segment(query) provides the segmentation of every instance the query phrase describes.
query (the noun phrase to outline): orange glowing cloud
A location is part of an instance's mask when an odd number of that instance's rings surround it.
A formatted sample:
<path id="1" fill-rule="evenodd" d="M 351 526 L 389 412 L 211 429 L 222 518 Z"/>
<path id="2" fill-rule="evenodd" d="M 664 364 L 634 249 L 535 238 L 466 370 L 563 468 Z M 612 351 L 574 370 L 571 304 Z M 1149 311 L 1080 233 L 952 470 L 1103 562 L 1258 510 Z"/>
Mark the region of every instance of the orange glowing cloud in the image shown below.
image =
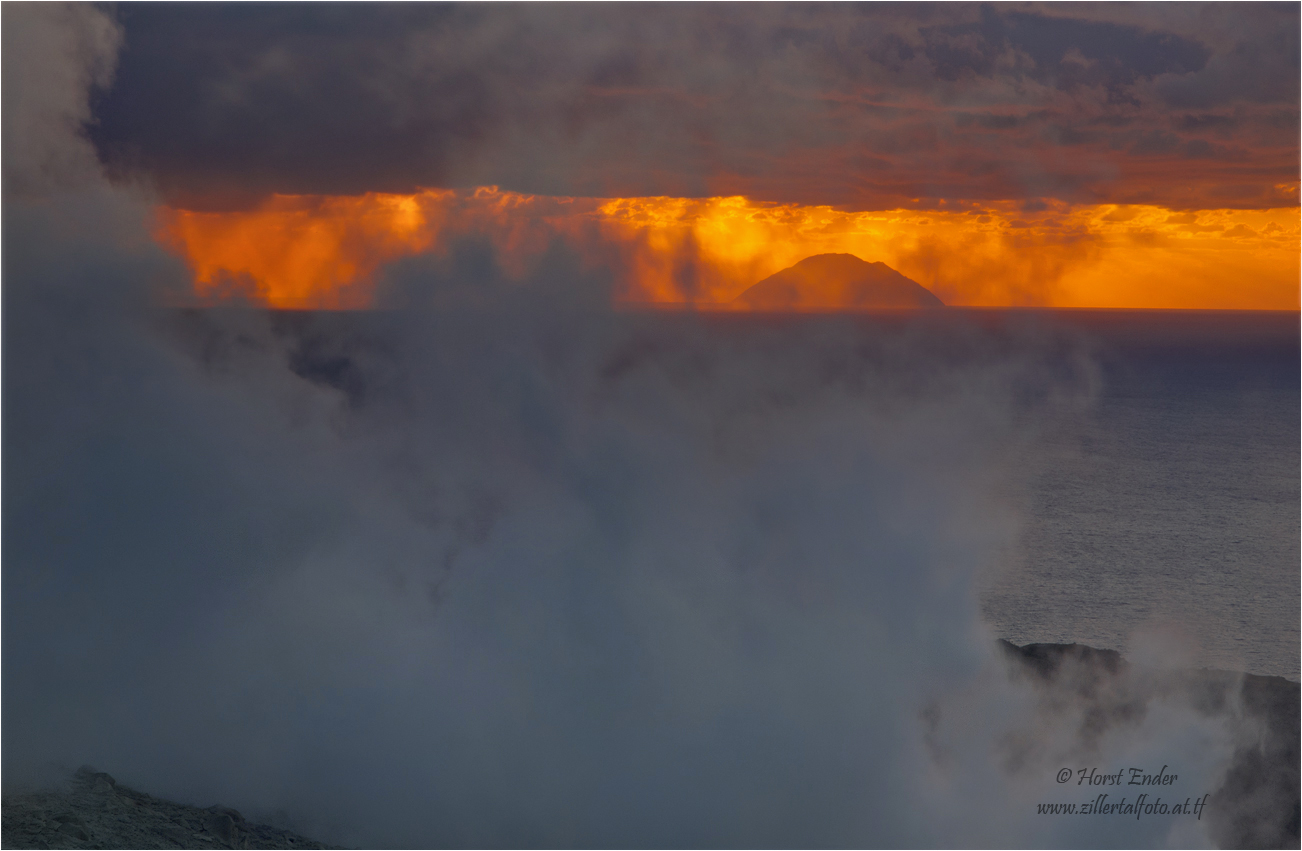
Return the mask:
<path id="1" fill-rule="evenodd" d="M 384 265 L 404 256 L 445 251 L 454 239 L 473 234 L 492 243 L 505 272 L 522 277 L 554 240 L 561 239 L 587 261 L 610 268 L 615 277 L 614 300 L 626 306 L 695 305 L 702 308 L 741 309 L 729 302 L 757 281 L 816 253 L 844 253 L 884 263 L 922 284 L 950 305 L 997 306 L 1294 309 L 1298 308 L 1299 209 L 1174 211 L 1154 206 L 1047 206 L 1031 212 L 1012 204 L 967 206 L 958 209 L 849 212 L 828 207 L 757 203 L 742 197 L 585 199 L 532 196 L 483 188 L 468 192 L 431 190 L 411 195 L 370 194 L 351 197 L 276 196 L 249 212 L 202 213 L 160 208 L 158 239 L 185 257 L 193 270 L 197 297 L 209 303 L 236 294 L 276 307 L 355 308 L 369 306 Z"/>
<path id="2" fill-rule="evenodd" d="M 754 204 L 741 197 L 690 201 L 679 199 L 623 199 L 607 203 L 601 212 L 642 238 L 635 254 L 637 288 L 649 302 L 727 302 L 756 281 L 815 253 L 848 253 L 870 261 L 882 261 L 931 290 L 949 305 L 996 306 L 1297 309 L 1300 250 L 1298 209 L 1173 211 L 1158 207 L 1058 206 L 1027 214 L 1013 205 L 990 205 L 959 211 L 842 212 L 828 207 Z M 683 257 L 694 253 L 699 267 L 688 291 L 675 275 Z"/>
<path id="3" fill-rule="evenodd" d="M 157 239 L 185 257 L 193 272 L 196 295 L 205 302 L 238 296 L 278 308 L 360 308 L 368 306 L 376 271 L 389 261 L 427 249 L 437 225 L 438 204 L 421 203 L 424 197 L 372 193 L 355 197 L 273 196 L 257 210 L 235 213 L 207 213 L 163 208 L 159 209 Z"/>

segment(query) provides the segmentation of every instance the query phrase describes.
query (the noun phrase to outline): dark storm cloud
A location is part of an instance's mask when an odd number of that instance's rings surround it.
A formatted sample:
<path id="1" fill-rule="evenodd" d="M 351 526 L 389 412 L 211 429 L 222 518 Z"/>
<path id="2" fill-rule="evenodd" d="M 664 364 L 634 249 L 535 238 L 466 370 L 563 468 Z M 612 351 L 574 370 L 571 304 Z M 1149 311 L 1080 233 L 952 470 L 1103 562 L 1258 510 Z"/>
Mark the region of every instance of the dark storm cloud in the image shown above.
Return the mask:
<path id="1" fill-rule="evenodd" d="M 1205 65 L 1210 52 L 1201 42 L 1166 33 L 1155 33 L 1116 24 L 1065 19 L 1021 12 L 999 14 L 985 5 L 979 22 L 930 27 L 920 30 L 937 77 L 952 82 L 966 75 L 991 76 L 999 72 L 1001 62 L 1007 61 L 1016 74 L 1065 90 L 1101 85 L 1125 98 L 1122 88 L 1142 77 L 1197 71 Z"/>
<path id="2" fill-rule="evenodd" d="M 439 183 L 448 147 L 473 143 L 492 125 L 491 100 L 482 80 L 464 68 L 438 69 L 436 61 L 408 75 L 392 65 L 392 51 L 409 31 L 438 35 L 459 13 L 446 7 L 254 6 L 208 4 L 179 6 L 165 4 L 150 8 L 125 7 L 120 16 L 133 32 L 131 47 L 120 66 L 117 86 L 96 108 L 99 124 L 92 133 L 106 159 L 120 168 L 142 167 L 158 175 L 163 185 L 206 195 L 266 191 L 343 194 L 408 187 L 411 180 Z"/>
<path id="3" fill-rule="evenodd" d="M 1297 178 L 1298 10 L 1294 5 L 1155 9 L 1083 6 L 640 6 L 124 4 L 117 12 L 126 34 L 116 85 L 97 102 L 92 136 L 103 160 L 119 175 L 146 174 L 176 203 L 199 207 L 242 206 L 269 192 L 338 194 L 491 184 L 529 193 L 598 196 L 744 194 L 760 199 L 872 207 L 1051 196 L 1078 201 L 1133 201 L 1195 207 L 1211 196 L 1240 207 L 1284 203 L 1272 187 Z M 1198 173 L 1153 180 L 1154 167 L 1192 154 L 1202 159 Z M 1255 164 L 1251 176 L 1242 172 L 1243 151 Z M 1175 139 L 1156 147 L 1140 139 Z"/>

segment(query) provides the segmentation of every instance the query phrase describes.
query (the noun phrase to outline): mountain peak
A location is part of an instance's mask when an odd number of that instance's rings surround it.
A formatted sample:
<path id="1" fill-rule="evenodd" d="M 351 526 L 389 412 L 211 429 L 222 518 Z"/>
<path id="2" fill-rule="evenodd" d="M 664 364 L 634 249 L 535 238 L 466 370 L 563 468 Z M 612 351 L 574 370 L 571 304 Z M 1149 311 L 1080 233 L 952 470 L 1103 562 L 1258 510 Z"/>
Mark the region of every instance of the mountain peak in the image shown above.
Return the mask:
<path id="1" fill-rule="evenodd" d="M 830 253 L 810 256 L 787 268 L 760 281 L 735 298 L 733 303 L 759 310 L 844 310 L 903 309 L 940 307 L 944 304 L 930 291 L 881 262 L 867 262 L 851 254 Z"/>

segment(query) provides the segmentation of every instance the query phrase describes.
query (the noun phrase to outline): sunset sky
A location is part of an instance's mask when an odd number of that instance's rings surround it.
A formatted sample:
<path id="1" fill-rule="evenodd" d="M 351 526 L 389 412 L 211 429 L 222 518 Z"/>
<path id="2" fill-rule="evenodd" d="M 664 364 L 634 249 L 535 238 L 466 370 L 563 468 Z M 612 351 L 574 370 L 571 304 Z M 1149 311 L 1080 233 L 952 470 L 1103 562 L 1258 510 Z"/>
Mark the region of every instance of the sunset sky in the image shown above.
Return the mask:
<path id="1" fill-rule="evenodd" d="M 724 304 L 754 282 L 814 253 L 843 252 L 895 267 L 953 305 L 1083 307 L 1297 309 L 1299 302 L 1299 7 L 1295 4 L 841 6 L 837 5 L 127 5 L 116 7 L 124 41 L 113 77 L 92 100 L 91 141 L 111 176 L 158 192 L 155 238 L 189 263 L 200 302 L 252 297 L 278 307 L 363 307 L 389 304 L 395 268 L 480 245 L 505 276 L 523 279 L 544 254 L 567 251 L 579 268 L 608 273 L 616 304 Z"/>

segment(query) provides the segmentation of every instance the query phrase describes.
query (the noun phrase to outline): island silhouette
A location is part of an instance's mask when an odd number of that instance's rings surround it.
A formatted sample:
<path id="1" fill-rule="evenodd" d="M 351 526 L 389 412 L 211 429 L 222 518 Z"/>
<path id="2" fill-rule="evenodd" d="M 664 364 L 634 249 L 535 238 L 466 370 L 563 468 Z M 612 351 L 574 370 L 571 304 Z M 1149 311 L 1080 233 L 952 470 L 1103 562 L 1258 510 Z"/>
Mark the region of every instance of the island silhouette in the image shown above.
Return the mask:
<path id="1" fill-rule="evenodd" d="M 781 310 L 907 309 L 944 307 L 943 302 L 924 287 L 881 262 L 870 263 L 850 254 L 828 253 L 811 256 L 756 283 L 734 299 L 732 303 L 755 310 Z"/>

